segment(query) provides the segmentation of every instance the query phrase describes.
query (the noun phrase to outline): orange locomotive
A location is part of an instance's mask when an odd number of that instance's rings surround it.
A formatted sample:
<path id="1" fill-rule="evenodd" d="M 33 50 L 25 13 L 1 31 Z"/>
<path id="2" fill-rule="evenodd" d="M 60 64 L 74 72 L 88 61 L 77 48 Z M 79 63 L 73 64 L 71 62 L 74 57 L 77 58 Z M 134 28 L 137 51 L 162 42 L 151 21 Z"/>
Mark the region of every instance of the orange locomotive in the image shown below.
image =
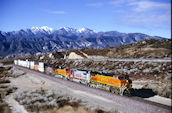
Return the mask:
<path id="1" fill-rule="evenodd" d="M 70 78 L 70 74 L 71 75 L 73 71 L 71 69 L 65 68 L 59 68 L 55 70 L 56 74 L 62 75 L 62 78 L 66 78 L 66 79 Z"/>
<path id="2" fill-rule="evenodd" d="M 103 85 L 107 85 L 109 87 L 109 91 L 113 93 L 115 93 L 123 95 L 125 93 L 130 94 L 130 90 L 132 87 L 132 82 L 127 75 L 119 75 L 111 74 L 97 73 L 93 72 L 92 74 L 91 72 L 91 83 L 95 84 L 99 83 Z"/>

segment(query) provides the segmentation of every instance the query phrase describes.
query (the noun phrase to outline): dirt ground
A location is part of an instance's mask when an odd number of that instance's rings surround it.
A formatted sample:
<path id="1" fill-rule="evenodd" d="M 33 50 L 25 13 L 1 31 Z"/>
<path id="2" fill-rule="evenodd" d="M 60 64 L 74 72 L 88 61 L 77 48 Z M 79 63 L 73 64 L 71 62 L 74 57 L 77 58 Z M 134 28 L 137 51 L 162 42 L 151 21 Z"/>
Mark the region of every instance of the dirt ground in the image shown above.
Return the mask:
<path id="1" fill-rule="evenodd" d="M 144 99 L 155 102 L 166 105 L 171 106 L 172 102 L 171 104 L 171 99 L 167 98 L 157 95 L 155 95 L 155 96 L 147 98 Z M 136 89 L 140 89 L 144 87 L 145 85 L 150 84 L 155 82 L 152 80 L 134 80 L 132 83 L 132 88 Z"/>
<path id="2" fill-rule="evenodd" d="M 107 61 L 101 60 L 103 61 L 84 60 L 65 60 L 59 59 L 61 60 L 46 60 L 42 62 L 47 62 L 47 64 L 53 67 L 59 67 L 57 66 L 84 70 L 88 70 L 92 71 L 107 73 L 122 74 L 129 75 L 132 81 L 138 80 L 140 81 L 145 80 L 149 81 L 152 80 L 149 84 L 149 82 L 147 82 L 147 85 L 145 84 L 144 88 L 152 89 L 153 90 L 160 96 L 171 98 L 171 63 L 169 62 L 160 62 L 140 61 L 111 61 L 105 60 Z"/>
<path id="3" fill-rule="evenodd" d="M 68 88 L 62 85 L 58 86 L 58 88 L 56 87 L 57 83 L 54 82 L 45 78 L 43 78 L 39 76 L 37 76 L 31 73 L 24 73 L 23 71 L 16 68 L 14 69 L 13 70 L 13 76 L 19 75 L 16 77 L 11 77 L 10 79 L 11 83 L 9 84 L 18 88 L 15 92 L 5 97 L 5 102 L 9 105 L 12 112 L 13 113 L 26 113 L 30 112 L 29 109 L 28 109 L 22 105 L 15 99 L 16 95 L 20 95 L 23 96 L 24 92 L 30 93 L 31 92 L 34 90 L 40 89 L 42 88 L 46 91 L 52 91 L 56 94 L 60 94 L 60 95 L 73 97 L 74 95 L 74 100 L 79 101 L 80 101 L 80 98 L 77 98 L 76 95 L 75 96 L 76 93 L 81 94 L 84 92 L 75 91 L 75 94 L 73 93 L 67 94 L 69 93 Z M 63 107 L 57 108 L 59 107 L 55 107 L 51 109 L 48 109 L 40 110 L 39 113 L 67 113 L 65 112 L 72 113 L 107 113 L 97 106 L 87 105 L 83 103 L 80 103 L 78 107 L 76 108 L 70 105 L 66 105 Z M 108 112 L 118 113 L 118 111 L 114 110 L 110 111 Z M 63 90 L 66 89 L 68 90 Z"/>
<path id="4" fill-rule="evenodd" d="M 2 112 L 3 113 L 9 113 L 11 112 L 10 107 L 4 100 L 4 98 L 8 95 L 12 93 L 16 90 L 16 88 L 10 85 L 10 80 L 7 78 L 11 76 L 10 72 L 8 71 L 13 67 L 8 66 L 10 67 L 3 67 L 1 63 L 0 65 L 0 113 Z"/>
<path id="5" fill-rule="evenodd" d="M 18 88 L 15 92 L 9 95 L 5 98 L 6 104 L 7 102 L 13 112 L 11 113 L 27 113 L 28 111 L 24 106 L 20 104 L 15 100 L 15 96 L 23 94 L 23 92 L 28 91 L 32 92 L 34 90 L 42 88 L 45 90 L 51 90 L 56 93 L 58 94 L 70 96 L 75 98 L 75 100 L 81 100 L 80 106 L 76 108 L 71 107 L 73 106 L 67 105 L 59 109 L 56 108 L 40 111 L 40 113 L 47 113 L 51 112 L 56 113 L 67 113 L 65 112 L 74 113 L 106 113 L 105 111 L 113 113 L 119 113 L 117 112 L 123 113 L 122 109 L 109 109 L 108 106 L 103 108 L 103 107 L 100 106 L 100 103 L 94 102 L 93 101 L 91 98 L 95 98 L 99 100 L 101 100 L 105 102 L 111 102 L 111 100 L 110 100 L 94 94 L 94 95 L 88 92 L 84 92 L 77 90 L 75 90 L 71 89 L 64 85 L 60 83 L 57 83 L 53 81 L 47 79 L 36 75 L 32 73 L 24 73 L 23 71 L 16 68 L 13 69 L 13 74 L 14 76 L 19 75 L 16 77 L 11 77 L 10 79 L 11 83 L 9 84 Z M 165 98 L 155 95 L 155 96 L 150 98 L 146 98 L 147 100 L 159 103 L 166 105 L 171 106 L 171 99 Z M 133 87 L 138 88 L 143 86 L 147 81 L 134 81 Z"/>

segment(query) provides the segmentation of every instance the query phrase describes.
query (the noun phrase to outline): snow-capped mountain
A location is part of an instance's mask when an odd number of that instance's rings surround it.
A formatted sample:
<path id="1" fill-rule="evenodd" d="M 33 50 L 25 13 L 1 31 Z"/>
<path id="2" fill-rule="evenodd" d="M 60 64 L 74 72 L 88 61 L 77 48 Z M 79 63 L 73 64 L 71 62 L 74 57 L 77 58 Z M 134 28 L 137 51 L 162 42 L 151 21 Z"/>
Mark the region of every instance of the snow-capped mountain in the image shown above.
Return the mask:
<path id="1" fill-rule="evenodd" d="M 76 29 L 71 28 L 67 27 L 62 27 L 58 30 L 62 30 L 68 32 L 76 32 Z"/>
<path id="2" fill-rule="evenodd" d="M 65 34 L 63 35 L 68 34 L 76 34 L 76 29 L 71 28 L 67 27 L 61 27 L 60 29 L 56 30 L 56 33 L 59 34 Z"/>
<path id="3" fill-rule="evenodd" d="M 82 33 L 96 33 L 92 30 L 84 27 L 79 29 L 78 28 L 77 32 Z"/>
<path id="4" fill-rule="evenodd" d="M 58 29 L 53 29 L 46 26 L 42 26 L 44 27 L 33 27 L 29 29 L 22 29 L 18 31 L 6 32 L 4 32 L 0 31 L 0 56 L 3 57 L 7 57 L 5 56 L 11 57 L 22 56 L 26 54 L 28 55 L 32 55 L 37 53 L 40 52 L 44 53 L 54 51 L 60 51 L 70 49 L 77 49 L 89 47 L 90 48 L 103 48 L 112 46 L 116 46 L 137 42 L 146 39 L 151 38 L 158 39 L 162 39 L 164 38 L 160 37 L 155 36 L 155 37 L 140 33 L 121 33 L 116 31 L 100 32 L 96 32 L 90 29 L 86 28 L 75 29 L 67 27 L 63 27 Z"/>
<path id="5" fill-rule="evenodd" d="M 54 31 L 53 29 L 46 26 L 41 26 L 43 27 L 31 27 L 30 31 L 31 29 L 32 33 L 36 34 L 40 32 L 42 32 L 50 34 Z M 29 29 L 28 29 L 28 30 L 29 30 Z"/>

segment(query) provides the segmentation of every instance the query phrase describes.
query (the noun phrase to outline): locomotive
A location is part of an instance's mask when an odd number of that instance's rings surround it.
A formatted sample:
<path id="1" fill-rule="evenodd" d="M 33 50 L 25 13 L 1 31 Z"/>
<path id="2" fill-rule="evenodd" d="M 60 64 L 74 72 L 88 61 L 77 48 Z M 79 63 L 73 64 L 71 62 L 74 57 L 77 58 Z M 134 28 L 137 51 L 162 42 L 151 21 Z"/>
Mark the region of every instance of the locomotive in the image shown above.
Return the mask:
<path id="1" fill-rule="evenodd" d="M 53 75 L 53 76 L 76 82 L 87 85 L 87 86 L 92 87 L 104 89 L 110 91 L 110 92 L 122 95 L 130 95 L 130 94 L 132 87 L 132 81 L 130 80 L 128 75 L 117 74 L 111 73 L 102 73 L 85 70 L 74 69 L 58 67 L 59 68 L 55 68 L 48 66 L 42 62 L 37 63 L 39 62 L 30 61 L 26 60 L 27 61 L 19 60 L 14 60 L 14 64 L 17 65 L 18 65 L 32 69 L 36 70 L 37 71 L 43 72 L 47 74 Z"/>

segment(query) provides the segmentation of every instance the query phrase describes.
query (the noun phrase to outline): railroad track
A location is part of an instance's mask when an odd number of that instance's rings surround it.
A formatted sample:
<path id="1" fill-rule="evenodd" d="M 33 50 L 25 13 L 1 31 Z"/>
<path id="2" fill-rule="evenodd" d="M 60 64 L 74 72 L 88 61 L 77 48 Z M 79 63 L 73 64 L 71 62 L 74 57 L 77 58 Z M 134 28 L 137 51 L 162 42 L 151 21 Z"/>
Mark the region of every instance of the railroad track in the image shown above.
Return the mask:
<path id="1" fill-rule="evenodd" d="M 171 113 L 171 107 L 166 105 L 164 105 L 157 103 L 149 101 L 139 97 L 130 97 L 122 96 L 114 94 L 111 93 L 103 90 L 92 88 L 88 87 L 88 86 L 73 82 L 65 80 L 58 78 L 54 79 L 55 77 L 47 75 L 47 74 L 39 72 L 34 70 L 30 70 L 30 69 L 18 66 L 14 66 L 22 70 L 27 73 L 31 73 L 45 78 L 51 80 L 60 84 L 66 86 L 75 90 L 77 90 L 85 92 L 89 92 L 91 94 L 99 96 L 107 99 L 113 101 L 113 102 L 110 107 L 115 106 L 119 107 L 119 110 L 122 111 L 123 111 L 124 108 L 128 113 Z M 108 106 L 108 104 L 103 103 Z"/>
<path id="2" fill-rule="evenodd" d="M 147 59 L 143 58 L 86 58 L 84 59 L 76 59 L 74 60 L 87 61 L 91 60 L 96 61 L 120 61 L 135 62 L 171 62 L 171 59 L 167 58 L 168 59 L 162 59 L 156 58 L 158 59 L 152 58 L 145 58 Z M 73 60 L 72 58 L 71 60 Z"/>

